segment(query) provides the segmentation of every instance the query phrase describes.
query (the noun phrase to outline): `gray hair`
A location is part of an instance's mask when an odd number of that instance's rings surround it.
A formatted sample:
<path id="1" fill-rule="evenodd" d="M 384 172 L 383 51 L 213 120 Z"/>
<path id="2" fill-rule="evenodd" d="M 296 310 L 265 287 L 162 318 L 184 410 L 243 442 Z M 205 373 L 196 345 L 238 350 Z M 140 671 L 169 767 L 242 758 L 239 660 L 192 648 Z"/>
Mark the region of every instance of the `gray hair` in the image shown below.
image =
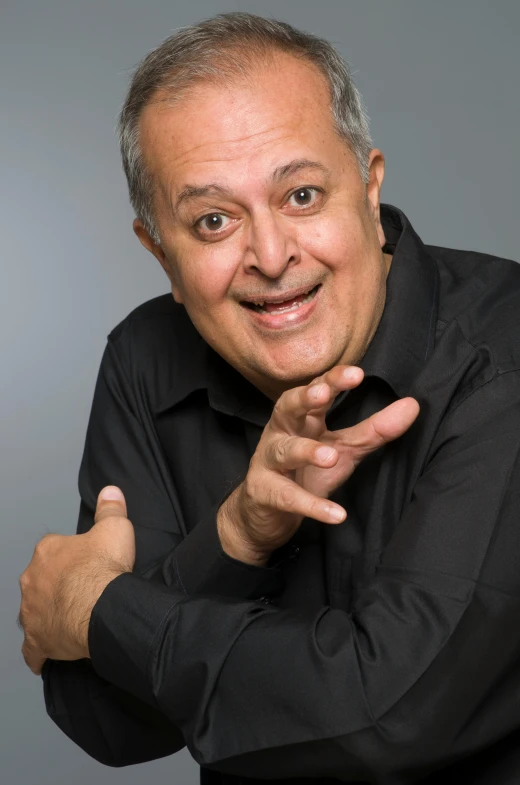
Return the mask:
<path id="1" fill-rule="evenodd" d="M 337 133 L 350 147 L 357 159 L 363 182 L 368 183 L 368 158 L 372 145 L 366 112 L 359 92 L 353 82 L 347 65 L 331 43 L 318 37 L 298 30 L 286 23 L 243 12 L 233 12 L 218 15 L 195 25 L 179 29 L 148 54 L 137 66 L 118 120 L 118 133 L 123 166 L 128 183 L 130 200 L 135 212 L 156 244 L 160 242 L 153 211 L 153 178 L 145 164 L 140 144 L 139 121 L 143 110 L 159 90 L 164 90 L 169 104 L 175 102 L 196 82 L 227 78 L 247 77 L 252 65 L 261 56 L 267 57 L 279 51 L 299 57 L 315 65 L 326 79 L 331 97 L 331 109 Z"/>

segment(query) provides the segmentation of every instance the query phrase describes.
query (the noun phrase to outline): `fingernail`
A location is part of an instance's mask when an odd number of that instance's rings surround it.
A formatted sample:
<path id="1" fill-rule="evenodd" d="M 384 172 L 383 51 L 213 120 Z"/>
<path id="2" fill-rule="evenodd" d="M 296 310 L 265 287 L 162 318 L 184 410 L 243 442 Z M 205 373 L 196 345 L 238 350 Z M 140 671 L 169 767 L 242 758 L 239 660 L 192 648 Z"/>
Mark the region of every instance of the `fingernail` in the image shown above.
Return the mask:
<path id="1" fill-rule="evenodd" d="M 329 510 L 329 514 L 330 518 L 334 520 L 339 522 L 343 520 L 345 517 L 345 512 L 344 510 L 337 507 L 330 507 Z"/>
<path id="2" fill-rule="evenodd" d="M 315 385 L 309 388 L 309 392 L 308 393 L 311 398 L 318 398 L 324 386 L 323 384 L 318 384 L 320 385 Z"/>
<path id="3" fill-rule="evenodd" d="M 100 499 L 105 500 L 113 500 L 124 501 L 124 496 L 122 492 L 118 487 L 114 486 L 105 486 L 100 493 Z"/>
<path id="4" fill-rule="evenodd" d="M 343 372 L 343 377 L 348 380 L 351 381 L 355 380 L 359 375 L 360 370 L 358 367 L 352 366 L 353 367 L 346 368 Z"/>
<path id="5" fill-rule="evenodd" d="M 333 456 L 335 452 L 334 448 L 324 446 L 317 449 L 316 454 L 319 460 L 328 460 Z"/>

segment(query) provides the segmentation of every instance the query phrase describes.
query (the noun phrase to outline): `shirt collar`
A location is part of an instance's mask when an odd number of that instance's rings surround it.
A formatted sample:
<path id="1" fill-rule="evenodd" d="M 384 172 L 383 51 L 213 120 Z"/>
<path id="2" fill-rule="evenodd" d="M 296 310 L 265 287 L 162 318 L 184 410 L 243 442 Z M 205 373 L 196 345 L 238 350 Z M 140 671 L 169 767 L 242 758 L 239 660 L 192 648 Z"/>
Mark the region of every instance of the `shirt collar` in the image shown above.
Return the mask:
<path id="1" fill-rule="evenodd" d="M 385 252 L 393 254 L 392 262 L 387 280 L 387 290 L 384 311 L 372 342 L 359 365 L 363 368 L 366 377 L 376 376 L 386 381 L 398 396 L 403 397 L 408 394 L 413 381 L 425 364 L 433 348 L 438 308 L 439 275 L 436 263 L 402 211 L 390 205 L 381 204 L 381 219 L 386 239 Z"/>
<path id="2" fill-rule="evenodd" d="M 364 357 L 359 364 L 365 372 L 365 377 L 376 376 L 387 382 L 399 397 L 407 395 L 412 381 L 424 365 L 433 347 L 436 322 L 439 277 L 436 264 L 403 212 L 391 205 L 381 204 L 381 220 L 387 242 L 383 250 L 393 255 L 387 282 L 387 290 L 384 311 L 373 339 Z M 178 404 L 198 389 L 206 389 L 210 405 L 216 410 L 245 419 L 262 426 L 269 420 L 273 403 L 210 347 L 192 327 L 194 334 L 180 346 L 174 379 L 160 399 L 156 411 L 159 413 Z M 345 397 L 343 393 L 337 397 L 332 408 L 336 408 Z"/>

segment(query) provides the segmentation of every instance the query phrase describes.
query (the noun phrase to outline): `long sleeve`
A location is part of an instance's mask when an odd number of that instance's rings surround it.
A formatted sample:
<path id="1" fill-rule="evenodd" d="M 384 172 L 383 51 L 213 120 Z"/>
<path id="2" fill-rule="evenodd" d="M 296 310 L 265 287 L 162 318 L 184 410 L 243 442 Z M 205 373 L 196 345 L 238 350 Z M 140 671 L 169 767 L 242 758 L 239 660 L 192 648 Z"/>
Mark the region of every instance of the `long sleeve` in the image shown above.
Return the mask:
<path id="1" fill-rule="evenodd" d="M 232 774 L 262 778 L 333 777 L 345 781 L 379 781 L 398 773 L 410 783 L 501 738 L 518 727 L 517 697 L 520 692 L 520 572 L 519 568 L 520 472 L 520 403 L 518 372 L 501 374 L 469 395 L 447 415 L 437 432 L 428 460 L 381 558 L 374 577 L 357 598 L 351 612 L 325 607 L 306 610 L 266 606 L 253 599 L 212 596 L 202 589 L 184 597 L 178 588 L 152 583 L 135 574 L 121 574 L 107 586 L 93 610 L 89 630 L 89 647 L 95 672 L 162 713 L 179 728 L 193 757 L 204 767 Z"/>
<path id="2" fill-rule="evenodd" d="M 216 506 L 186 538 L 182 536 L 180 522 L 181 511 L 173 480 L 145 407 L 138 401 L 134 385 L 129 382 L 121 340 L 109 340 L 103 356 L 95 389 L 79 476 L 79 487 L 81 499 L 77 533 L 82 535 L 93 526 L 97 494 L 107 484 L 118 485 L 124 491 L 136 539 L 136 562 L 133 575 L 140 581 L 160 584 L 167 580 L 173 589 L 176 585 L 178 565 L 182 566 L 184 585 L 209 592 L 216 590 L 225 595 L 258 597 L 265 593 L 275 594 L 281 591 L 281 574 L 278 569 L 250 567 L 227 556 L 220 546 L 215 523 Z M 46 660 L 42 674 L 46 711 L 58 727 L 92 757 L 107 765 L 122 766 L 139 763 L 172 754 L 185 746 L 183 735 L 174 722 L 157 707 L 142 701 L 125 688 L 112 683 L 96 673 L 89 659 L 76 661 Z M 178 584 L 179 596 L 184 596 L 185 588 Z"/>

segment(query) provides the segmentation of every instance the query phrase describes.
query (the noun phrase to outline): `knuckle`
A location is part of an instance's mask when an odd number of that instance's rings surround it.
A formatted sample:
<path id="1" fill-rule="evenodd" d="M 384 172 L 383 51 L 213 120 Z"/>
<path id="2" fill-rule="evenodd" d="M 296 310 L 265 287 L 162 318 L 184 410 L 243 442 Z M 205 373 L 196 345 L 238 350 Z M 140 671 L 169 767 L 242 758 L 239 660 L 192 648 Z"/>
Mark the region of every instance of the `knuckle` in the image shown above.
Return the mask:
<path id="1" fill-rule="evenodd" d="M 248 467 L 248 471 L 246 477 L 250 479 L 251 475 L 254 475 L 260 469 L 262 462 L 258 450 L 257 450 L 250 459 Z"/>
<path id="2" fill-rule="evenodd" d="M 278 509 L 280 505 L 279 506 L 279 501 L 278 494 L 272 487 L 268 486 L 265 490 L 264 499 L 265 506 L 271 509 Z"/>
<path id="3" fill-rule="evenodd" d="M 113 509 L 107 503 L 102 506 L 98 506 L 95 512 L 94 519 L 95 523 L 98 523 L 102 521 L 106 520 L 114 516 Z"/>
<path id="4" fill-rule="evenodd" d="M 27 640 L 27 632 L 26 630 L 29 617 L 25 603 L 22 603 L 19 611 L 17 619 L 18 625 L 25 633 L 25 637 Z"/>
<path id="5" fill-rule="evenodd" d="M 288 389 L 283 392 L 276 401 L 274 405 L 271 417 L 271 422 L 274 422 L 278 427 L 287 420 L 287 415 L 294 409 L 298 407 L 301 393 L 304 388 L 305 387 L 301 386 Z"/>
<path id="6" fill-rule="evenodd" d="M 310 513 L 314 513 L 321 512 L 321 502 L 319 499 L 313 498 L 313 499 L 309 501 L 309 509 Z M 312 515 L 309 517 L 313 517 Z"/>
<path id="7" fill-rule="evenodd" d="M 283 416 L 283 412 L 287 401 L 287 391 L 284 391 L 276 401 L 273 408 L 271 419 L 279 420 Z"/>
<path id="8" fill-rule="evenodd" d="M 248 474 L 245 479 L 243 484 L 243 488 L 244 498 L 247 504 L 249 504 L 256 500 L 257 494 L 257 483 L 254 477 Z"/>
<path id="9" fill-rule="evenodd" d="M 35 547 L 35 554 L 40 555 L 47 550 L 51 542 L 60 536 L 55 533 L 48 532 L 39 540 Z"/>
<path id="10" fill-rule="evenodd" d="M 277 439 L 272 448 L 273 459 L 276 465 L 283 465 L 287 459 L 288 449 L 288 440 L 285 438 Z"/>
<path id="11" fill-rule="evenodd" d="M 296 501 L 296 497 L 295 490 L 292 486 L 293 485 L 285 484 L 280 488 L 279 495 L 280 501 L 283 509 L 290 511 L 294 509 Z"/>

